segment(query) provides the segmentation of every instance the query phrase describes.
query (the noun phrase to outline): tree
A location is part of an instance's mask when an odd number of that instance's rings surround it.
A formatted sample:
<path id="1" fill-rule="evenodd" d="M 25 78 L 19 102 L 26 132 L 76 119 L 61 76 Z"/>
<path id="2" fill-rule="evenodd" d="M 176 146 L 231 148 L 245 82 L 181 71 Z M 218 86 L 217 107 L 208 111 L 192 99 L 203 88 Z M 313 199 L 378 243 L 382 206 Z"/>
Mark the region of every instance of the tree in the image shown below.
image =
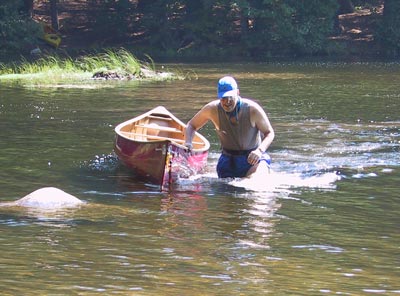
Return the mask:
<path id="1" fill-rule="evenodd" d="M 25 13 L 20 14 L 20 8 L 25 6 L 23 0 L 2 0 L 0 7 L 0 55 L 2 59 L 6 60 L 8 55 L 11 53 L 14 55 L 19 55 L 30 51 L 36 43 L 41 30 L 40 26 L 36 23 Z"/>
<path id="2" fill-rule="evenodd" d="M 241 12 L 248 20 L 248 30 L 246 30 L 244 38 L 246 45 L 252 56 L 257 56 L 283 54 L 292 54 L 296 55 L 313 54 L 323 52 L 327 37 L 332 31 L 334 18 L 337 7 L 337 0 L 309 0 L 305 1 L 291 0 L 243 0 L 239 2 Z"/>
<path id="3" fill-rule="evenodd" d="M 338 14 L 342 14 L 355 12 L 354 11 L 354 6 L 351 0 L 338 0 L 339 9 L 338 10 Z"/>
<path id="4" fill-rule="evenodd" d="M 23 11 L 30 17 L 34 16 L 33 15 L 33 0 L 24 0 Z"/>
<path id="5" fill-rule="evenodd" d="M 57 6 L 57 0 L 50 0 L 50 10 L 51 22 L 52 28 L 58 31 L 59 29 L 58 11 Z"/>
<path id="6" fill-rule="evenodd" d="M 259 56 L 265 54 L 275 54 L 278 52 L 284 53 L 290 49 L 287 45 L 294 30 L 292 21 L 295 14 L 295 8 L 287 1 L 274 1 L 270 0 L 266 1 L 248 1 L 248 8 L 251 24 L 248 34 L 248 45 L 251 49 L 253 56 Z"/>
<path id="7" fill-rule="evenodd" d="M 400 56 L 400 13 L 399 15 L 400 7 L 400 1 L 396 0 L 385 0 L 384 4 L 383 19 L 379 32 L 378 39 L 383 47 L 386 49 L 388 54 L 392 56 Z"/>
<path id="8" fill-rule="evenodd" d="M 204 52 L 206 52 L 212 48 L 216 51 L 222 51 L 222 48 L 227 47 L 232 43 L 236 32 L 234 21 L 235 20 L 234 9 L 229 0 L 222 0 L 217 2 L 208 0 L 200 0 L 196 1 L 190 0 L 185 0 L 184 5 L 185 9 L 182 24 L 184 27 L 183 46 L 187 46 L 194 41 L 196 50 L 200 49 Z"/>
<path id="9" fill-rule="evenodd" d="M 334 23 L 334 31 L 335 33 L 339 33 L 343 30 L 342 29 L 340 26 L 339 16 L 342 14 L 355 12 L 354 11 L 354 6 L 351 0 L 338 0 L 338 6 L 339 6 L 335 16 Z"/>
<path id="10" fill-rule="evenodd" d="M 338 6 L 336 0 L 309 0 L 305 1 L 293 1 L 293 6 L 295 10 L 293 27 L 294 25 L 294 33 L 291 38 L 293 39 L 292 43 L 295 47 L 297 52 L 300 54 L 317 54 L 323 52 L 326 45 L 327 37 L 332 33 L 334 22 L 333 22 Z"/>
<path id="11" fill-rule="evenodd" d="M 151 2 L 149 1 L 115 0 L 88 0 L 88 7 L 91 11 L 87 13 L 89 23 L 93 26 L 91 29 L 93 35 L 103 39 L 98 41 L 105 45 L 106 43 L 125 42 L 132 38 L 135 29 L 140 31 L 137 25 L 138 6 L 148 4 L 144 2 Z"/>
<path id="12" fill-rule="evenodd" d="M 179 38 L 182 34 L 181 30 L 183 28 L 181 24 L 182 6 L 180 1 L 168 0 L 155 0 L 151 1 L 141 0 L 138 4 L 138 11 L 141 16 L 140 25 L 143 29 L 147 40 L 150 46 L 159 48 L 164 51 L 178 49 L 180 44 Z"/>

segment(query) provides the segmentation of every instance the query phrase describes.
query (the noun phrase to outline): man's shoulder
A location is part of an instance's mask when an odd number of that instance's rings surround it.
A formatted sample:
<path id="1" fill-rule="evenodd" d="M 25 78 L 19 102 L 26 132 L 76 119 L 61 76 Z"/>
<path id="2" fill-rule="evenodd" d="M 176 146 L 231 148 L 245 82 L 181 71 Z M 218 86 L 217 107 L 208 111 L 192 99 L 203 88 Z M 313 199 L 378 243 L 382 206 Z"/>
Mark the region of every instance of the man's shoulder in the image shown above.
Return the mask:
<path id="1" fill-rule="evenodd" d="M 251 109 L 257 109 L 261 108 L 260 104 L 254 100 L 253 99 L 245 98 L 241 98 L 243 103 L 247 104 L 250 108 Z"/>
<path id="2" fill-rule="evenodd" d="M 203 106 L 203 107 L 199 112 L 202 116 L 206 116 L 210 118 L 214 117 L 217 113 L 219 101 L 217 100 L 213 100 L 215 101 L 212 101 Z"/>
<path id="3" fill-rule="evenodd" d="M 254 105 L 259 105 L 254 99 L 248 98 L 241 98 L 242 102 L 244 102 L 248 104 L 253 106 Z"/>
<path id="4" fill-rule="evenodd" d="M 243 102 L 244 102 L 247 104 L 248 104 L 250 112 L 253 115 L 259 114 L 261 115 L 265 114 L 265 112 L 262 106 L 256 101 L 252 99 L 246 98 L 242 98 Z"/>
<path id="5" fill-rule="evenodd" d="M 216 99 L 212 101 L 208 104 L 211 104 L 215 106 L 218 106 L 220 102 L 220 99 Z"/>
<path id="6" fill-rule="evenodd" d="M 215 109 L 217 108 L 219 104 L 219 100 L 214 100 L 210 102 L 205 105 L 204 107 L 210 109 Z"/>

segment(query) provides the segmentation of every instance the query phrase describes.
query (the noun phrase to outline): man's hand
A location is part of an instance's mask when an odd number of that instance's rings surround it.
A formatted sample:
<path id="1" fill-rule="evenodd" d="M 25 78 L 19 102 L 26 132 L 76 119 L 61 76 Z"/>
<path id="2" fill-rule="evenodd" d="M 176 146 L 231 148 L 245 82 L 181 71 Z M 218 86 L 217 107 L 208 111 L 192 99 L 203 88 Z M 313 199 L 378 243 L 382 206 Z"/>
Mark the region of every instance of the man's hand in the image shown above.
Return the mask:
<path id="1" fill-rule="evenodd" d="M 261 150 L 257 148 L 249 153 L 247 160 L 249 164 L 254 165 L 258 164 L 261 158 L 262 154 L 263 154 Z"/>
<path id="2" fill-rule="evenodd" d="M 191 153 L 192 151 L 193 146 L 192 143 L 186 143 L 183 145 L 187 148 L 184 150 L 188 153 Z"/>

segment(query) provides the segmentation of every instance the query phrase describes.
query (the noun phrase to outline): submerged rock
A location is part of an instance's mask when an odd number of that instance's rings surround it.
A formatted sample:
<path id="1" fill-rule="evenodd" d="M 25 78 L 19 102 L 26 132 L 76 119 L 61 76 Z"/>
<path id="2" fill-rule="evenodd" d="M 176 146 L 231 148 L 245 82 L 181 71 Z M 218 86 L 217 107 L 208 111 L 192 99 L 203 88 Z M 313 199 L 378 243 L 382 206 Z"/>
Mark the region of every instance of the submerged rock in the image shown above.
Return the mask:
<path id="1" fill-rule="evenodd" d="M 173 75 L 173 73 L 167 72 L 160 72 L 145 68 L 141 68 L 139 72 L 140 73 L 134 74 L 108 70 L 103 71 L 99 71 L 95 73 L 92 75 L 92 79 L 99 80 L 124 80 L 145 79 L 155 79 L 159 78 L 164 79 L 171 78 Z"/>
<path id="2" fill-rule="evenodd" d="M 100 71 L 93 74 L 92 79 L 101 80 L 130 80 L 134 78 L 135 77 L 131 74 L 125 74 L 119 73 L 115 71 Z"/>
<path id="3" fill-rule="evenodd" d="M 0 206 L 16 206 L 33 208 L 48 209 L 57 209 L 62 208 L 75 207 L 84 204 L 84 202 L 74 196 L 54 187 L 46 187 L 37 190 L 13 202 L 1 203 Z"/>

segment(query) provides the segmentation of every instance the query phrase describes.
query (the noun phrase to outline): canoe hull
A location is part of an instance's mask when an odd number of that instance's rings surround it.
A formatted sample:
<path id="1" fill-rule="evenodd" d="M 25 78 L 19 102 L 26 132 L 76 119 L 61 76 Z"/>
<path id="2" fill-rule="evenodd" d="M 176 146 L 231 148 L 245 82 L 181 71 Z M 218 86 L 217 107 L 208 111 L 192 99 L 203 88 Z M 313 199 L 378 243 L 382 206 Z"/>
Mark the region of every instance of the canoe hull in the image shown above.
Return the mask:
<path id="1" fill-rule="evenodd" d="M 204 137 L 197 133 L 195 136 L 195 142 L 197 146 L 189 153 L 183 145 L 184 139 L 184 134 L 186 126 L 163 107 L 157 107 L 149 112 L 120 124 L 115 128 L 116 136 L 114 150 L 121 162 L 134 171 L 136 175 L 140 178 L 163 187 L 168 186 L 176 182 L 180 178 L 187 178 L 191 176 L 202 172 L 206 166 L 208 157 L 209 143 Z"/>
<path id="2" fill-rule="evenodd" d="M 127 167 L 131 169 L 140 177 L 154 183 L 159 183 L 163 182 L 167 153 L 166 154 L 168 144 L 166 141 L 153 143 L 144 143 L 133 141 L 117 135 L 114 150 L 119 158 Z"/>

